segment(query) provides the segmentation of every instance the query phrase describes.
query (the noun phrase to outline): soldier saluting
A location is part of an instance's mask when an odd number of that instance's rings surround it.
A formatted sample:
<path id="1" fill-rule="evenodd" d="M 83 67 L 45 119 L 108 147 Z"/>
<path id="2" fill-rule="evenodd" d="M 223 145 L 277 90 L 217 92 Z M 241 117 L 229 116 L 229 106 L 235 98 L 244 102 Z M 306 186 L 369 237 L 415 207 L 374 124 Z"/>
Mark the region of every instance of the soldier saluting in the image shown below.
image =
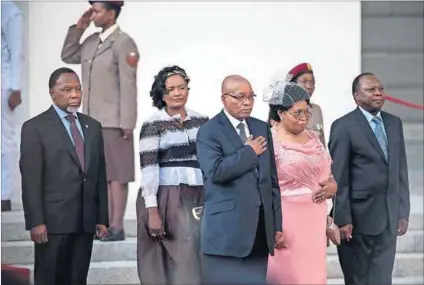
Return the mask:
<path id="1" fill-rule="evenodd" d="M 106 241 L 114 241 L 126 239 L 123 227 L 123 220 L 127 201 L 128 189 L 128 183 L 134 181 L 135 177 L 134 168 L 134 150 L 133 133 L 137 118 L 137 69 L 139 54 L 137 47 L 133 39 L 127 34 L 121 31 L 116 21 L 121 11 L 124 1 L 89 1 L 92 7 L 84 13 L 76 24 L 70 27 L 66 36 L 61 54 L 62 60 L 69 64 L 81 64 L 82 70 L 81 76 L 83 85 L 83 113 L 92 117 L 101 122 L 103 130 L 109 197 L 109 219 L 110 225 L 107 235 L 101 240 Z M 91 22 L 103 30 L 89 36 L 81 44 L 81 37 Z"/>

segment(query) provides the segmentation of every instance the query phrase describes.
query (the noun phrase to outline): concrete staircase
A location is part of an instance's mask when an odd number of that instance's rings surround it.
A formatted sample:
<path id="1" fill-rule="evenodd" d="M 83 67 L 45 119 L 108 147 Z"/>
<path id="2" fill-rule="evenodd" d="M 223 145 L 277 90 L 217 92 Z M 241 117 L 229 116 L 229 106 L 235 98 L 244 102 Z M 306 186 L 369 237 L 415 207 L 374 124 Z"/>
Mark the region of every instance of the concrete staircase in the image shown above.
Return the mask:
<path id="1" fill-rule="evenodd" d="M 424 252 L 423 197 L 423 124 L 404 124 L 410 177 L 411 195 L 411 214 L 409 231 L 405 236 L 398 239 L 396 260 L 393 273 L 394 279 L 394 284 L 424 284 L 423 250 Z M 89 276 L 89 284 L 123 284 L 128 285 L 139 284 L 137 272 L 136 255 L 136 234 L 135 201 L 136 194 L 134 190 L 130 197 L 125 224 L 128 237 L 126 241 L 109 243 L 95 242 Z M 23 215 L 22 211 L 16 211 L 2 214 L 1 241 L 1 255 L 2 263 L 13 264 L 33 269 L 33 246 L 28 233 L 24 230 Z M 329 246 L 327 259 L 329 284 L 343 284 L 343 277 L 338 260 L 335 246 Z"/>

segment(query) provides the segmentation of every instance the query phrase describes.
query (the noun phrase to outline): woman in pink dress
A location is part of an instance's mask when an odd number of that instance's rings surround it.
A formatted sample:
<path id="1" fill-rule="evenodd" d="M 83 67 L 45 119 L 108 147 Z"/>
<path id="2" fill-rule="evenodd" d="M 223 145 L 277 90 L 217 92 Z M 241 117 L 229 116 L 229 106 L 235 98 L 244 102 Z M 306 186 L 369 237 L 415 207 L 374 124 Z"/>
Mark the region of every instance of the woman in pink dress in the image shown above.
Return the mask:
<path id="1" fill-rule="evenodd" d="M 277 169 L 281 194 L 283 222 L 283 230 L 285 242 L 285 248 L 276 251 L 274 256 L 269 256 L 268 271 L 268 283 L 273 284 L 327 284 L 326 255 L 327 239 L 326 234 L 328 209 L 326 201 L 334 196 L 338 187 L 331 174 L 331 158 L 322 144 L 318 135 L 313 131 L 306 130 L 306 126 L 311 115 L 309 96 L 306 90 L 294 83 L 278 82 L 271 89 L 268 98 L 273 119 L 277 122 L 272 128 L 273 139 Z"/>

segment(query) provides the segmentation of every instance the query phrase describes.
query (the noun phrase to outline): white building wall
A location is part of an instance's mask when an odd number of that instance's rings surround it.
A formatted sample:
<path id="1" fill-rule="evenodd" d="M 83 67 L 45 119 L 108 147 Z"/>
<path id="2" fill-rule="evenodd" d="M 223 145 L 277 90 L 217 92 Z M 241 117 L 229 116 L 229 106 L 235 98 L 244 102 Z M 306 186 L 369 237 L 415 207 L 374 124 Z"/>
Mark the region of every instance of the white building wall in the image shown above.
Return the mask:
<path id="1" fill-rule="evenodd" d="M 220 83 L 227 74 L 239 73 L 251 81 L 256 93 L 262 97 L 262 91 L 272 74 L 279 69 L 287 70 L 296 64 L 306 61 L 311 63 L 317 78 L 316 91 L 312 100 L 322 106 L 327 136 L 332 122 L 355 107 L 350 92 L 352 79 L 361 71 L 361 23 L 360 2 L 272 2 L 268 3 L 252 2 L 204 2 L 126 2 L 118 21 L 122 29 L 134 38 L 141 52 L 138 78 L 139 96 L 139 118 L 135 138 L 143 121 L 156 110 L 151 106 L 149 91 L 155 74 L 166 65 L 177 64 L 185 68 L 192 80 L 188 106 L 211 117 L 221 110 Z M 48 91 L 48 78 L 53 70 L 65 65 L 60 58 L 61 47 L 68 27 L 76 22 L 89 6 L 88 2 L 54 2 L 33 1 L 25 2 L 28 25 L 28 66 L 27 83 L 21 117 L 22 121 L 34 116 L 47 109 L 51 103 Z M 255 104 L 253 115 L 263 120 L 267 119 L 268 107 L 260 97 Z M 89 27 L 84 37 L 95 31 L 95 27 Z M 80 74 L 80 65 L 68 65 L 74 69 Z M 139 178 L 137 173 L 137 182 L 130 187 L 136 190 Z M 20 195 L 18 190 L 14 199 L 19 201 Z M 136 191 L 132 191 L 131 200 L 135 199 Z"/>

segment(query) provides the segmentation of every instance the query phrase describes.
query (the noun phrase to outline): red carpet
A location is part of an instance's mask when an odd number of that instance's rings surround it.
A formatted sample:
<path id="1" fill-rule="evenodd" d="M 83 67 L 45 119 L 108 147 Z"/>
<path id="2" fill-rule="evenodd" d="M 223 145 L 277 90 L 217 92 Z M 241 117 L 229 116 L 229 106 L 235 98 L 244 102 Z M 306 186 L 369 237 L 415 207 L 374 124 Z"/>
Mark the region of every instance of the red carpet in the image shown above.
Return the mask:
<path id="1" fill-rule="evenodd" d="M 7 265 L 2 264 L 1 267 L 1 277 L 2 281 L 1 283 L 5 285 L 9 284 L 24 285 L 29 285 L 30 283 L 30 270 L 26 268 L 21 268 L 13 266 Z"/>

